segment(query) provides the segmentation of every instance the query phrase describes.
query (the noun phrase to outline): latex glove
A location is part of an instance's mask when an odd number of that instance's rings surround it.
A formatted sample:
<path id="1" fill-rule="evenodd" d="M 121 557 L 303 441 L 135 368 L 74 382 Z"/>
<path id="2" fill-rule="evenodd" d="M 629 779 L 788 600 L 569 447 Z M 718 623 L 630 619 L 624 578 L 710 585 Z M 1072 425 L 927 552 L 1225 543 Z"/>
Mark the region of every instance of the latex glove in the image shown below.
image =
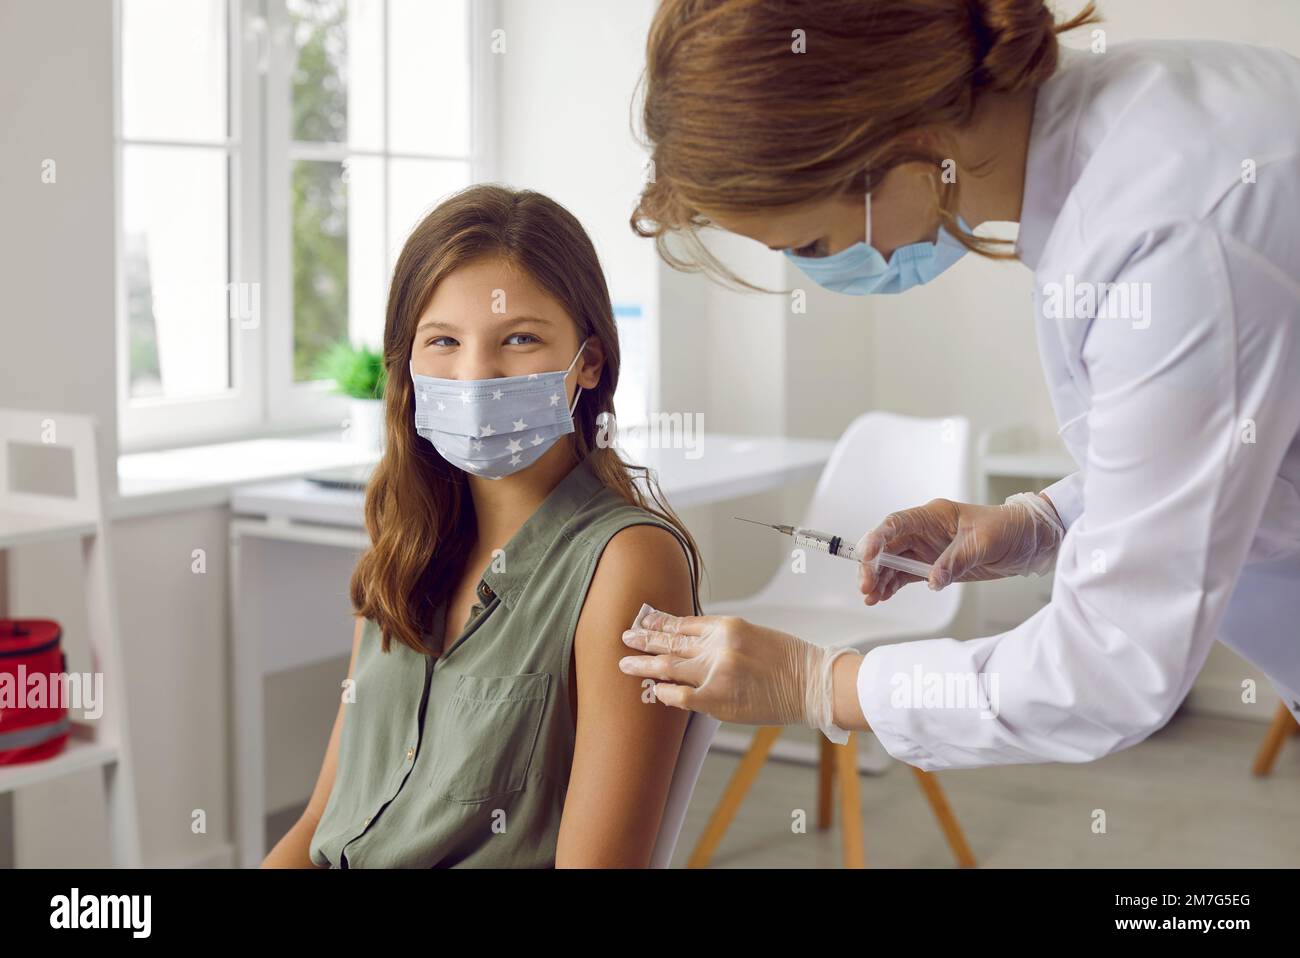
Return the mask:
<path id="1" fill-rule="evenodd" d="M 1052 570 L 1065 530 L 1048 498 L 1034 493 L 1019 493 L 1008 498 L 1003 505 L 973 505 L 938 498 L 924 505 L 891 514 L 858 542 L 857 551 L 861 559 L 859 585 L 868 606 L 887 599 L 906 583 L 921 581 L 918 576 L 884 567 L 873 569 L 871 562 L 881 550 L 931 563 L 930 589 L 939 590 L 956 581 L 980 581 L 1014 575 L 1039 575 Z"/>
<path id="2" fill-rule="evenodd" d="M 762 627 L 735 616 L 675 616 L 655 611 L 642 617 L 640 627 L 622 633 L 627 646 L 650 654 L 629 656 L 619 661 L 621 672 L 656 679 L 655 698 L 670 706 L 706 713 L 722 721 L 753 725 L 805 724 L 823 731 L 831 741 L 844 744 L 848 733 L 833 724 L 832 662 L 850 649 L 825 649 L 786 633 Z"/>

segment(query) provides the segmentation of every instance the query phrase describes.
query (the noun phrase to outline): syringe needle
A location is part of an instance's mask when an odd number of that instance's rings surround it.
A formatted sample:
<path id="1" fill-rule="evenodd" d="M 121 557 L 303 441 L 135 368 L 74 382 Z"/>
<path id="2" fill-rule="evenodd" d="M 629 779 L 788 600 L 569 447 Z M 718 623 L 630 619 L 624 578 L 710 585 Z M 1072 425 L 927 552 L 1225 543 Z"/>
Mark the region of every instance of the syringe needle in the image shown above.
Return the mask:
<path id="1" fill-rule="evenodd" d="M 776 525 L 765 523 L 759 521 L 737 516 L 733 516 L 733 518 L 770 528 L 787 535 L 793 534 L 793 527 L 789 526 Z"/>

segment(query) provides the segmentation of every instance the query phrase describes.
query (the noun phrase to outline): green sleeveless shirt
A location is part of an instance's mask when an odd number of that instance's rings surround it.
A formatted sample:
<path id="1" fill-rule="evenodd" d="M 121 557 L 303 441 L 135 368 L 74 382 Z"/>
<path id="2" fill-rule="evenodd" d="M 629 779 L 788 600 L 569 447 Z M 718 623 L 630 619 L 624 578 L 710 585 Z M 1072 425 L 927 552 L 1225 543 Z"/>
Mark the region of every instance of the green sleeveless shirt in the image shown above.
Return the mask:
<path id="1" fill-rule="evenodd" d="M 346 705 L 332 792 L 310 843 L 311 861 L 320 867 L 552 867 L 577 734 L 570 707 L 574 632 L 598 559 L 612 535 L 637 523 L 657 525 L 682 538 L 670 525 L 603 486 L 585 459 L 559 482 L 484 571 L 469 622 L 441 656 L 421 654 L 394 640 L 383 654 L 377 623 L 365 621 L 354 668 L 355 700 Z M 435 635 L 445 626 L 446 602 L 436 610 Z M 701 611 L 693 588 L 694 613 Z"/>

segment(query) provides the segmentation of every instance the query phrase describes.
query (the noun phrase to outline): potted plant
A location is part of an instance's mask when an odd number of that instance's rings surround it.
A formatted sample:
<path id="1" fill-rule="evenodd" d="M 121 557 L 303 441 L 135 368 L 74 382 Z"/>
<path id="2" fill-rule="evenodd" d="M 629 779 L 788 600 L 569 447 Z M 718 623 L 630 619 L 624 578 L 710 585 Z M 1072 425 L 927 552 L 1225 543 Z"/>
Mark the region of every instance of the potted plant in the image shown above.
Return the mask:
<path id="1" fill-rule="evenodd" d="M 336 344 L 323 355 L 317 367 L 317 373 L 321 378 L 334 380 L 334 391 L 350 398 L 349 435 L 352 441 L 376 449 L 382 449 L 384 436 L 383 407 L 383 393 L 386 375 L 381 354 L 366 346 L 344 341 Z"/>

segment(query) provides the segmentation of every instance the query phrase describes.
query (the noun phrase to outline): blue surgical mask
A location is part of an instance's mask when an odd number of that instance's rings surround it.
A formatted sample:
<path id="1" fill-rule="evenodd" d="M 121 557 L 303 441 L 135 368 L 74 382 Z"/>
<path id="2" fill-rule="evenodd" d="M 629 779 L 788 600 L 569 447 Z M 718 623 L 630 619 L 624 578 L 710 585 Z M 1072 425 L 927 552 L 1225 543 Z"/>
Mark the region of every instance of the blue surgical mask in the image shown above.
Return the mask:
<path id="1" fill-rule="evenodd" d="M 453 380 L 415 374 L 409 362 L 415 397 L 415 423 L 417 433 L 429 441 L 448 462 L 471 474 L 498 479 L 526 468 L 540 458 L 560 437 L 574 431 L 573 413 L 583 387 L 577 386 L 572 405 L 566 403 L 566 379 L 586 345 L 586 339 L 566 370 L 478 380 Z"/>
<path id="2" fill-rule="evenodd" d="M 797 256 L 787 248 L 783 253 L 812 280 L 831 291 L 853 295 L 873 293 L 900 293 L 914 286 L 928 282 L 948 268 L 967 252 L 966 248 L 940 226 L 936 242 L 923 241 L 905 245 L 895 249 L 887 262 L 881 253 L 871 245 L 871 198 L 866 193 L 866 239 L 830 256 L 824 257 Z M 958 223 L 969 232 L 965 222 L 959 218 Z"/>

